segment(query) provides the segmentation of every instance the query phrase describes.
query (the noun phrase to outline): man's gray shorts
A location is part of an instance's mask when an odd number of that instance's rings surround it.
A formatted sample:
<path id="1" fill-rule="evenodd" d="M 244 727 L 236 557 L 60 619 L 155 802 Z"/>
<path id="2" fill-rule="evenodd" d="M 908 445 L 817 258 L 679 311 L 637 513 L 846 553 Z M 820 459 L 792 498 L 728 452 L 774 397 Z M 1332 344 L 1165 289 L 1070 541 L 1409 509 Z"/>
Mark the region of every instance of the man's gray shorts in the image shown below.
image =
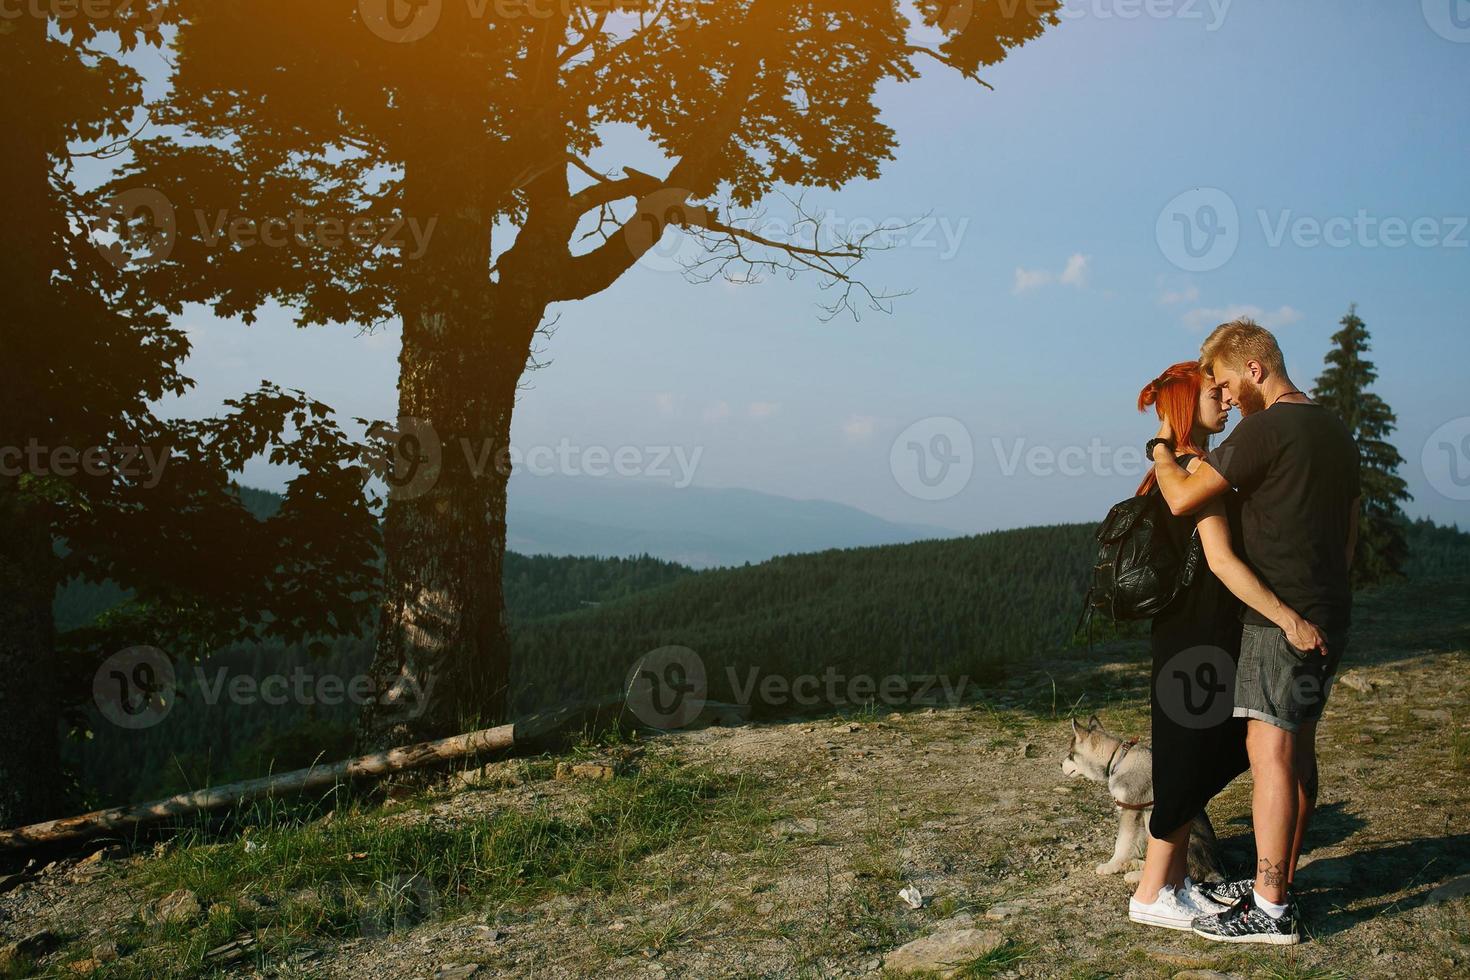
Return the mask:
<path id="1" fill-rule="evenodd" d="M 1294 733 L 1302 724 L 1320 718 L 1349 637 L 1346 630 L 1325 633 L 1329 653 L 1324 657 L 1318 650 L 1304 653 L 1295 649 L 1278 627 L 1246 624 L 1243 628 L 1240 657 L 1236 676 L 1234 716 L 1258 719 Z"/>

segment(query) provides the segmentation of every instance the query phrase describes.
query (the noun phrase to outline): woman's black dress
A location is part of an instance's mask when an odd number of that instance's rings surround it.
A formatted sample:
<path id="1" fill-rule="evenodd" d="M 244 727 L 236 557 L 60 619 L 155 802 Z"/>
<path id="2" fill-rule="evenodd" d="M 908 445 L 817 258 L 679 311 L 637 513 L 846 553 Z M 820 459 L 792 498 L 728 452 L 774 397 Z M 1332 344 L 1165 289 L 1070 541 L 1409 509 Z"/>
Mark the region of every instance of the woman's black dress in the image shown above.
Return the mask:
<path id="1" fill-rule="evenodd" d="M 1241 604 L 1203 563 L 1191 583 L 1152 623 L 1152 665 L 1151 702 L 1154 805 L 1149 826 L 1150 835 L 1162 839 L 1193 819 L 1217 793 L 1249 767 L 1245 744 L 1245 719 L 1232 717 L 1235 668 L 1240 656 Z M 1181 549 L 1188 547 L 1195 528 L 1194 517 L 1174 517 L 1165 524 L 1169 535 Z M 1240 554 L 1239 504 L 1234 493 L 1225 496 L 1233 544 Z M 1193 456 L 1179 456 L 1180 465 L 1187 465 Z"/>

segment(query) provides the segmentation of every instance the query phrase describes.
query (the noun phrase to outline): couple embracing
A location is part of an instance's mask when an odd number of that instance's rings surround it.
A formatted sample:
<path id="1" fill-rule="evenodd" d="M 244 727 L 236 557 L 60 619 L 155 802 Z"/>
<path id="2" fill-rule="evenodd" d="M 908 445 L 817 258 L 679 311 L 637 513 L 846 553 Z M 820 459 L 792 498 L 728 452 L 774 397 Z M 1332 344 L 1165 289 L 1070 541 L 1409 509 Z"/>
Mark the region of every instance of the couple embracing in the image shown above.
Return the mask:
<path id="1" fill-rule="evenodd" d="M 1183 550 L 1197 531 L 1209 565 L 1152 622 L 1153 803 L 1144 869 L 1129 908 L 1133 921 L 1183 930 L 1217 941 L 1286 944 L 1301 940 L 1293 877 L 1317 796 L 1316 726 L 1347 643 L 1351 611 L 1350 573 L 1360 504 L 1358 448 L 1341 419 L 1291 384 L 1276 338 L 1254 322 L 1244 318 L 1218 327 L 1204 342 L 1199 360 L 1174 365 L 1144 389 L 1138 407 L 1155 407 L 1162 424 L 1146 450 L 1154 465 L 1139 493 L 1158 487 L 1172 516 L 1164 529 Z M 1191 822 L 1211 798 L 1248 767 L 1252 774 L 1256 861 L 1254 878 L 1204 884 L 1185 876 Z M 1233 713 L 1215 725 L 1182 716 L 1175 697 L 1159 698 L 1169 667 L 1202 651 L 1218 651 L 1235 676 L 1224 677 L 1223 696 L 1233 698 Z M 1231 436 L 1213 450 L 1209 440 L 1223 430 L 1232 406 L 1242 414 Z"/>

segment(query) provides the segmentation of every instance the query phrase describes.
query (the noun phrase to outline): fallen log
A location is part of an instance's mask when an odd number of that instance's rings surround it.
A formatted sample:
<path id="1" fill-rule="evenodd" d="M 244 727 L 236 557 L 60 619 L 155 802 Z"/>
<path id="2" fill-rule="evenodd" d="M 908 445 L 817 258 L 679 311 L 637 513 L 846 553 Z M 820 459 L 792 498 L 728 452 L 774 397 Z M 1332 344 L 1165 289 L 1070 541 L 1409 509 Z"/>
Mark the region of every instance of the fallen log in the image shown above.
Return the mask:
<path id="1" fill-rule="evenodd" d="M 535 751 L 546 749 L 569 731 L 587 734 L 611 728 L 640 728 L 627 709 L 625 696 L 620 694 L 589 700 L 564 703 L 524 718 L 515 723 L 393 749 L 374 754 L 257 779 L 241 781 L 143 803 L 127 805 L 8 830 L 0 830 L 0 852 L 78 841 L 192 813 L 219 809 L 264 798 L 317 789 L 360 778 L 375 778 L 490 752 L 510 750 Z M 691 727 L 718 724 L 739 724 L 749 719 L 749 705 L 706 702 Z"/>
<path id="2" fill-rule="evenodd" d="M 107 809 L 0 832 L 0 850 L 15 850 L 84 839 L 190 813 L 214 810 L 271 796 L 301 792 L 364 777 L 377 777 L 484 753 L 512 748 L 518 740 L 517 725 L 509 724 L 350 759 L 341 762 L 209 788 L 154 801 Z M 544 734 L 544 726 L 536 726 L 534 734 Z M 521 729 L 521 737 L 534 733 Z"/>

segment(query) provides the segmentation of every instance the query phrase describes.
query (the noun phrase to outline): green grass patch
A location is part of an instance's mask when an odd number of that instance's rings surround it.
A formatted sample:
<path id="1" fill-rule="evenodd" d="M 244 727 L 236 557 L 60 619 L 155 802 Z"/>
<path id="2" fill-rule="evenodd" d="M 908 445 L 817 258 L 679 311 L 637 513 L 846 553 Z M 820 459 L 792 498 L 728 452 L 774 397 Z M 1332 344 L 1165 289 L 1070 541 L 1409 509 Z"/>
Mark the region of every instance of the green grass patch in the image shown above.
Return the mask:
<path id="1" fill-rule="evenodd" d="M 1341 971 L 1296 964 L 1288 960 L 1267 963 L 1258 965 L 1255 975 L 1263 980 L 1351 980 L 1351 975 Z"/>
<path id="2" fill-rule="evenodd" d="M 1007 939 L 1003 942 L 983 955 L 965 964 L 955 975 L 962 980 L 976 980 L 993 977 L 1012 968 L 1021 962 L 1032 957 L 1036 951 L 1032 946 Z"/>
<path id="3" fill-rule="evenodd" d="M 327 821 L 290 818 L 250 828 L 247 833 L 224 841 L 205 829 L 188 832 L 168 854 L 137 869 L 135 879 L 153 897 L 188 888 L 208 911 L 202 922 L 170 926 L 135 926 L 118 944 L 139 952 L 99 972 L 96 976 L 197 975 L 206 968 L 205 952 L 244 933 L 259 940 L 250 959 L 261 967 L 318 938 L 377 937 L 429 920 L 481 912 L 489 919 L 501 908 L 522 906 L 549 893 L 581 891 L 614 892 L 628 884 L 639 861 L 717 823 L 723 836 L 764 822 L 763 787 L 748 778 L 716 776 L 675 762 L 649 762 L 632 776 L 578 788 L 570 798 L 455 819 L 410 809 L 379 811 L 353 805 Z"/>

